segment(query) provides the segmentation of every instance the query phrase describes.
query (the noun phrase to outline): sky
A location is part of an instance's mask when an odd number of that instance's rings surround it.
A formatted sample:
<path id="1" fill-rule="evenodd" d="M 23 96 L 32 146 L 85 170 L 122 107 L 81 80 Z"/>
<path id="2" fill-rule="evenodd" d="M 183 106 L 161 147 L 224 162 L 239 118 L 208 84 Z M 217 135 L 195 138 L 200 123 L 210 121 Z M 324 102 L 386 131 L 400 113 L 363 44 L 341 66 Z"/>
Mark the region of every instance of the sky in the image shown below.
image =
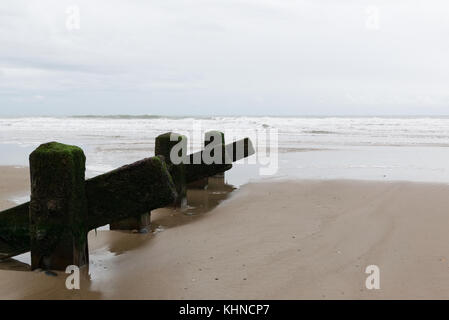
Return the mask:
<path id="1" fill-rule="evenodd" d="M 274 115 L 278 116 L 325 115 L 449 115 L 449 2 L 445 0 L 215 0 L 72 0 L 1 0 L 0 5 L 0 116 L 129 114 L 178 115 Z"/>

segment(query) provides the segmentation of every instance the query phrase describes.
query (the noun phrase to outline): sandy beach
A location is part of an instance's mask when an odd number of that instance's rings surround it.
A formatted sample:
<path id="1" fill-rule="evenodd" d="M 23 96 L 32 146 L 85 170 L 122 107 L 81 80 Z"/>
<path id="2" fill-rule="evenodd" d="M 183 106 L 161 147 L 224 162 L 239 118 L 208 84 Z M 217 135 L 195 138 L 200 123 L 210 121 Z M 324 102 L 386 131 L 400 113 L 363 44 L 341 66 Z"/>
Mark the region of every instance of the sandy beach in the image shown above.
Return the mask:
<path id="1" fill-rule="evenodd" d="M 29 195 L 30 191 L 29 180 L 30 182 L 29 173 L 29 169 L 24 167 L 0 166 L 0 206 L 1 210 L 17 205 L 12 200 L 19 197 L 24 197 L 25 195 Z"/>
<path id="2" fill-rule="evenodd" d="M 39 272 L 26 271 L 29 265 L 13 260 L 0 263 L 0 299 L 445 299 L 449 297 L 449 254 L 446 246 L 449 241 L 448 225 L 449 189 L 448 185 L 401 182 L 371 182 L 338 180 L 326 181 L 276 181 L 250 183 L 230 193 L 211 189 L 208 194 L 197 190 L 189 191 L 189 205 L 202 209 L 188 213 L 170 209 L 159 209 L 152 213 L 152 232 L 145 234 L 105 230 L 91 231 L 89 235 L 90 259 L 89 270 L 84 269 L 80 290 L 69 291 L 65 287 L 66 274 L 59 272 L 54 276 Z M 1 210 L 14 204 L 6 200 L 17 194 L 23 194 L 28 188 L 27 170 L 2 166 L 0 186 Z M 367 290 L 365 286 L 365 267 L 373 264 L 379 266 L 381 277 L 381 290 Z"/>
<path id="3" fill-rule="evenodd" d="M 449 28 L 448 1 L 267 1 L 247 0 L 225 1 L 19 1 L 0 1 L 0 276 L 0 300 L 182 300 L 171 305 L 154 301 L 146 313 L 176 314 L 180 318 L 242 316 L 279 318 L 281 312 L 304 315 L 303 306 L 271 300 L 449 300 L 449 47 L 445 38 Z M 269 308 L 261 310 L 253 300 L 266 300 Z M 217 303 L 196 300 L 225 300 Z M 322 312 L 313 304 L 313 313 Z M 401 306 L 400 312 L 414 309 Z M 352 313 L 345 305 L 342 313 Z"/>

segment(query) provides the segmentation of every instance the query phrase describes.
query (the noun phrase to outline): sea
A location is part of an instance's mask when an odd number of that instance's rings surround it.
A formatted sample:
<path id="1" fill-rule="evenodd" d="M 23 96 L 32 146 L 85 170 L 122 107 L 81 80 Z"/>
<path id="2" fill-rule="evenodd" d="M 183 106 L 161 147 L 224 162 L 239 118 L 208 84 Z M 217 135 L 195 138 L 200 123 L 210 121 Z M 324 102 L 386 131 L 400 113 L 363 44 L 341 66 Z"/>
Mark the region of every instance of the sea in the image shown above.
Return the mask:
<path id="1" fill-rule="evenodd" d="M 449 117 L 218 117 L 182 117 L 117 115 L 113 116 L 20 117 L 0 117 L 0 165 L 15 166 L 28 166 L 28 156 L 40 144 L 53 141 L 80 146 L 87 156 L 86 177 L 92 177 L 116 168 L 154 155 L 154 143 L 157 136 L 166 132 L 175 132 L 185 134 L 191 143 L 188 148 L 191 153 L 203 147 L 202 133 L 211 130 L 224 131 L 227 143 L 247 136 L 251 136 L 257 152 L 251 160 L 247 159 L 236 164 L 226 175 L 227 182 L 237 186 L 250 182 L 284 179 L 343 179 L 429 182 L 449 183 Z"/>

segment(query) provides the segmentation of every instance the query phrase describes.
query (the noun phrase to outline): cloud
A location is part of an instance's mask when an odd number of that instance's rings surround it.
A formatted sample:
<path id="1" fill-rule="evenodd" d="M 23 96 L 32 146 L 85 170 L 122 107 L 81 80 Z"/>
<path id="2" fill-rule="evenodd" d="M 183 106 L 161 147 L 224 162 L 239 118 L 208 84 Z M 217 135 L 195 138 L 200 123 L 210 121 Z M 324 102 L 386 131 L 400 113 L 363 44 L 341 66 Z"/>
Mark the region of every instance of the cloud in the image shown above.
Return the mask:
<path id="1" fill-rule="evenodd" d="M 425 113 L 428 109 L 422 105 L 433 105 L 433 112 L 444 113 L 447 105 L 446 90 L 449 76 L 448 47 L 445 40 L 449 27 L 449 5 L 444 0 L 435 0 L 431 4 L 418 0 L 378 1 L 283 0 L 207 0 L 123 1 L 115 0 L 77 1 L 51 0 L 36 2 L 21 0 L 5 0 L 0 3 L 0 104 L 4 106 L 0 113 L 97 113 L 222 114 L 347 114 L 353 112 L 370 114 L 381 113 Z M 68 30 L 66 8 L 75 5 L 80 11 L 80 29 Z M 379 29 L 368 29 L 366 25 L 368 6 L 379 7 Z M 43 96 L 37 109 L 34 105 L 17 104 L 3 95 L 21 97 Z"/>

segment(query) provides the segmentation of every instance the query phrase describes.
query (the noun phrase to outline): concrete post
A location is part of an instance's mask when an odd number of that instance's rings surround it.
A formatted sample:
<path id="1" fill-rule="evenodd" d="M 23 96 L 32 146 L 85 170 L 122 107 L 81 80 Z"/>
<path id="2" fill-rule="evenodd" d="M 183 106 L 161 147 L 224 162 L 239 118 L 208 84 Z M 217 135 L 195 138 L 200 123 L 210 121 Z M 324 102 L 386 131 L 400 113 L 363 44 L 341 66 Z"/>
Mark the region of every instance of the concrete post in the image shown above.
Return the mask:
<path id="1" fill-rule="evenodd" d="M 68 265 L 82 266 L 88 263 L 88 249 L 87 236 L 88 230 L 87 211 L 87 200 L 85 190 L 85 156 L 82 150 L 78 147 L 52 142 L 40 146 L 30 155 L 31 197 L 29 213 L 30 223 L 31 257 L 31 265 L 32 269 L 38 268 L 60 270 L 65 270 Z"/>

